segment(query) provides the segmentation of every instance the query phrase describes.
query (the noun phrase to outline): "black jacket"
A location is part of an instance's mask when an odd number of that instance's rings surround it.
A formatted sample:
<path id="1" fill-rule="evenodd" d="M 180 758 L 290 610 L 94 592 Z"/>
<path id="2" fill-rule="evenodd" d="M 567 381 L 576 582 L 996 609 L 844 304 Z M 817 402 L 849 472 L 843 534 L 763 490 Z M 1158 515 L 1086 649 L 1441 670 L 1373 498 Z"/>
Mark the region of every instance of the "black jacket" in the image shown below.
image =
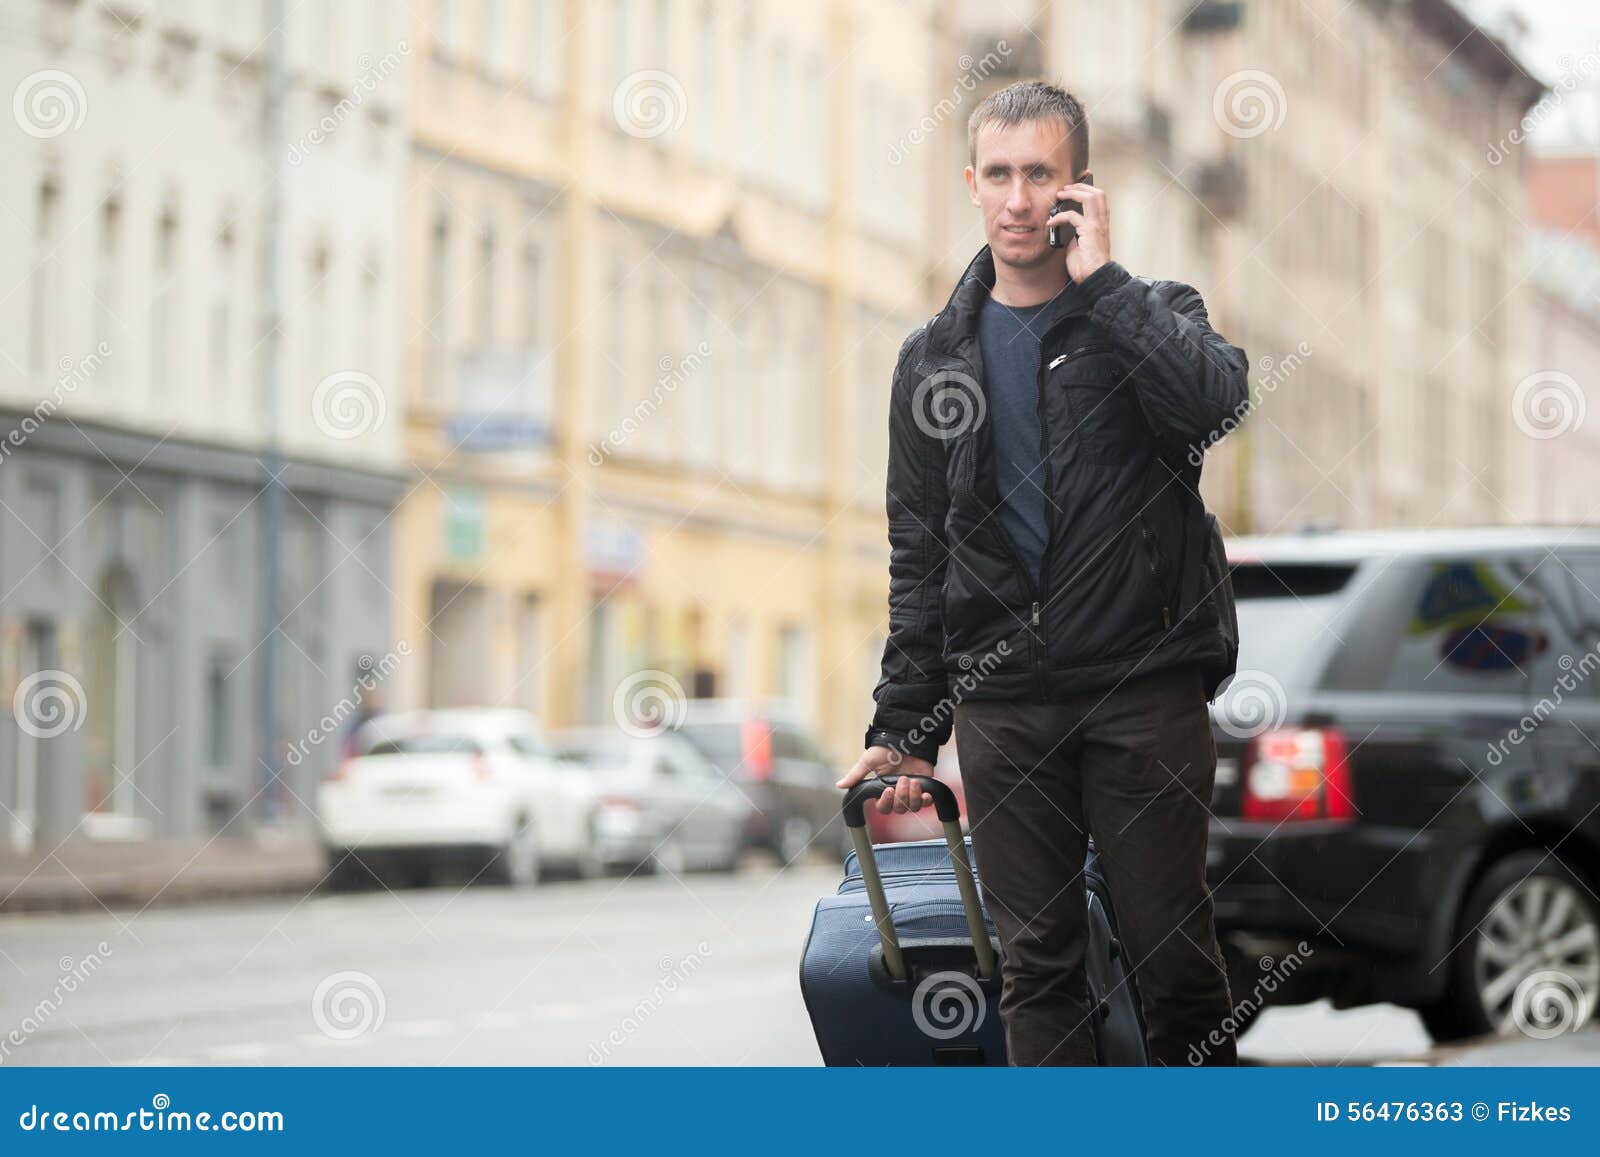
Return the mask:
<path id="1" fill-rule="evenodd" d="M 1220 648 L 1215 617 L 1200 584 L 1206 535 L 1198 484 L 1204 449 L 1240 421 L 1248 408 L 1247 355 L 1211 329 L 1200 294 L 1185 283 L 1135 278 L 1114 260 L 1058 296 L 1042 336 L 1038 391 L 1048 538 L 1038 587 L 1001 520 L 977 329 L 978 312 L 994 283 L 993 257 L 986 245 L 970 263 L 944 308 L 904 341 L 895 369 L 890 402 L 887 507 L 890 548 L 890 623 L 866 746 L 881 744 L 931 760 L 950 733 L 954 705 L 967 698 L 1048 702 L 1182 662 L 1215 660 Z"/>

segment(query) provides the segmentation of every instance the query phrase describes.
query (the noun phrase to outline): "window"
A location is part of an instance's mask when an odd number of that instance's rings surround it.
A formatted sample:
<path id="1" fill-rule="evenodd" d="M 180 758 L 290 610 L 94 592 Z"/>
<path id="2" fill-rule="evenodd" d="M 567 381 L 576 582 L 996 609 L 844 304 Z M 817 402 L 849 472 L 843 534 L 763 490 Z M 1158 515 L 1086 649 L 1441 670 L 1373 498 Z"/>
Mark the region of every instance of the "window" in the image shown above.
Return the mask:
<path id="1" fill-rule="evenodd" d="M 226 654 L 214 652 L 209 659 L 206 686 L 206 742 L 207 764 L 210 769 L 218 771 L 228 769 L 233 763 L 233 737 L 236 730 L 232 716 L 230 689 L 228 683 L 228 672 L 233 668 Z"/>
<path id="2" fill-rule="evenodd" d="M 421 735 L 386 739 L 378 737 L 363 753 L 368 756 L 421 755 L 456 754 L 476 756 L 484 754 L 483 746 L 474 739 L 457 735 Z"/>
<path id="3" fill-rule="evenodd" d="M 691 112 L 696 118 L 699 151 L 703 160 L 710 161 L 716 158 L 719 126 L 717 112 L 720 107 L 717 90 L 716 51 L 716 15 L 714 6 L 708 2 L 703 7 L 697 31 L 698 41 L 698 59 L 697 64 L 700 98 Z"/>
<path id="4" fill-rule="evenodd" d="M 486 218 L 481 232 L 479 246 L 479 265 L 476 275 L 478 293 L 477 341 L 481 349 L 493 348 L 495 336 L 497 258 L 497 240 L 493 220 Z"/>
<path id="5" fill-rule="evenodd" d="M 1395 564 L 1366 598 L 1349 631 L 1330 674 L 1330 685 L 1429 694 L 1495 694 L 1521 697 L 1527 687 L 1527 672 L 1541 634 L 1547 634 L 1546 614 L 1538 587 L 1527 583 L 1514 558 L 1487 555 L 1450 557 Z"/>
<path id="6" fill-rule="evenodd" d="M 441 207 L 435 215 L 430 243 L 425 329 L 431 339 L 428 392 L 435 400 L 444 400 L 447 384 L 447 365 L 450 348 L 450 223 L 445 210 Z"/>
<path id="7" fill-rule="evenodd" d="M 109 196 L 102 206 L 100 226 L 99 247 L 93 295 L 95 311 L 95 338 L 97 347 L 103 345 L 108 349 L 115 350 L 121 303 L 121 249 L 122 215 L 121 201 Z"/>
<path id="8" fill-rule="evenodd" d="M 329 315 L 330 306 L 329 287 L 330 259 L 326 247 L 319 246 L 313 250 L 307 269 L 308 281 L 304 314 L 305 340 L 302 355 L 304 362 L 304 380 L 310 387 L 334 370 L 332 352 L 329 347 L 331 329 Z"/>
<path id="9" fill-rule="evenodd" d="M 611 108 L 611 92 L 624 81 L 629 71 L 628 32 L 628 0 L 613 0 L 611 11 L 612 60 L 611 65 L 612 81 L 611 90 L 605 93 L 602 108 L 608 116 Z"/>
<path id="10" fill-rule="evenodd" d="M 209 345 L 208 368 L 211 379 L 210 387 L 216 398 L 223 399 L 231 396 L 228 388 L 231 365 L 231 303 L 236 282 L 235 269 L 235 240 L 231 227 L 225 226 L 219 231 L 216 241 L 215 265 L 209 326 Z"/>
<path id="11" fill-rule="evenodd" d="M 531 757 L 541 757 L 550 755 L 550 750 L 541 737 L 531 733 L 509 735 L 507 741 L 513 751 L 520 755 Z"/>
<path id="12" fill-rule="evenodd" d="M 809 629 L 796 625 L 787 625 L 780 630 L 777 652 L 777 668 L 773 681 L 779 695 L 794 702 L 804 720 L 811 719 L 812 671 L 811 639 Z"/>
<path id="13" fill-rule="evenodd" d="M 532 0 L 531 7 L 524 7 L 526 87 L 538 97 L 547 99 L 560 93 L 563 71 L 564 35 L 562 29 L 564 0 Z"/>
<path id="14" fill-rule="evenodd" d="M 162 212 L 157 224 L 152 274 L 153 280 L 150 311 L 150 390 L 154 397 L 170 397 L 177 371 L 176 358 L 176 325 L 178 313 L 178 224 L 174 213 L 169 210 Z"/>
<path id="15" fill-rule="evenodd" d="M 671 73 L 671 39 L 670 6 L 669 0 L 656 0 L 654 26 L 654 59 L 649 62 L 649 68 Z"/>
<path id="16" fill-rule="evenodd" d="M 540 249 L 536 241 L 529 240 L 524 243 L 521 260 L 522 302 L 520 342 L 526 349 L 538 348 L 540 331 L 540 313 L 542 298 L 541 278 L 542 274 Z"/>
<path id="17" fill-rule="evenodd" d="M 39 186 L 35 232 L 34 266 L 31 272 L 31 306 L 30 367 L 36 374 L 49 375 L 52 371 L 58 324 L 55 296 L 55 249 L 60 225 L 60 192 L 55 180 L 47 179 Z"/>
<path id="18" fill-rule="evenodd" d="M 382 329 L 380 322 L 382 307 L 381 275 L 374 263 L 369 263 L 362 269 L 359 314 L 359 331 L 357 356 L 363 359 L 372 358 L 380 348 Z"/>

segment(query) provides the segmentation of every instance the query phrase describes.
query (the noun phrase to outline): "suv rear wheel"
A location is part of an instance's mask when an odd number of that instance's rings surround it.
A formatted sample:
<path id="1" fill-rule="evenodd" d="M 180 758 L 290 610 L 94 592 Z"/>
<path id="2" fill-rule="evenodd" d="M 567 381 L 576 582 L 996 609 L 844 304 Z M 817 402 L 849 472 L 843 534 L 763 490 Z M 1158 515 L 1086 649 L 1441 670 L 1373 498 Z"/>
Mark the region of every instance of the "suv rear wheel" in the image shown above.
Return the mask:
<path id="1" fill-rule="evenodd" d="M 1600 993 L 1600 910 L 1583 881 L 1567 866 L 1541 850 L 1516 852 L 1495 863 L 1473 887 L 1456 933 L 1449 990 L 1438 1003 L 1419 1010 L 1431 1035 L 1440 1042 L 1491 1033 L 1550 1037 L 1579 1028 L 1593 1016 Z"/>

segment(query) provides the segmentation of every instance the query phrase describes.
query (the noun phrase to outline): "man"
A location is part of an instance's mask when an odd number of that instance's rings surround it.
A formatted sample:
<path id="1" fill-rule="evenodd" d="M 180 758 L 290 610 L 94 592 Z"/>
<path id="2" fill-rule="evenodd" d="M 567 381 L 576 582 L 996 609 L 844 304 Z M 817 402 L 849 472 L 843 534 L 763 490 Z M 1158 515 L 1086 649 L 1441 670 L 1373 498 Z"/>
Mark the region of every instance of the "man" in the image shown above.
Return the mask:
<path id="1" fill-rule="evenodd" d="M 1180 282 L 1137 279 L 1113 259 L 1108 194 L 1093 184 L 1083 106 L 1062 88 L 1032 80 L 993 93 L 971 115 L 966 183 L 988 237 L 941 312 L 904 341 L 892 384 L 887 502 L 890 540 L 890 629 L 864 754 L 839 787 L 885 771 L 926 775 L 953 724 L 980 882 L 1004 949 L 1000 1010 L 1012 1064 L 1095 1064 L 1084 959 L 1088 931 L 1082 868 L 1091 831 L 1111 889 L 1122 940 L 1137 977 L 1153 1064 L 1189 1064 L 1191 1045 L 1212 1064 L 1236 1064 L 1226 979 L 1204 874 L 1215 752 L 1207 710 L 1223 649 L 1201 576 L 1207 538 L 1196 462 L 1246 409 L 1247 356 L 1211 329 L 1199 293 Z M 878 797 L 880 813 L 914 811 L 933 801 L 909 778 Z M 1047 245 L 1049 225 L 1071 225 L 1064 249 Z M 1083 206 L 1051 215 L 1058 200 Z"/>

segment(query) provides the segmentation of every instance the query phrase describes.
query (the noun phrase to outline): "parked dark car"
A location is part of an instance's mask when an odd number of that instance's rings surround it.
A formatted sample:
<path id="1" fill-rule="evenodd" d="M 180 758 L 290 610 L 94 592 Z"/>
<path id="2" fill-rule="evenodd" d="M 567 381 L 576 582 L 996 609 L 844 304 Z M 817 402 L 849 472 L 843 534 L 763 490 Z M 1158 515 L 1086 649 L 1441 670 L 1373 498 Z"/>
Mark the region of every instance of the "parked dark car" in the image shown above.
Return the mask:
<path id="1" fill-rule="evenodd" d="M 1600 987 L 1600 613 L 1600 529 L 1554 528 L 1348 532 L 1233 540 L 1228 546 L 1241 629 L 1239 670 L 1212 708 L 1219 759 L 1207 871 L 1241 1022 L 1261 1006 L 1331 997 L 1337 1007 L 1387 1001 L 1416 1008 L 1439 1041 L 1494 1031 L 1551 1035 L 1551 1017 L 1593 1014 Z"/>
<path id="2" fill-rule="evenodd" d="M 809 850 L 844 855 L 851 843 L 839 814 L 843 793 L 834 785 L 842 770 L 831 765 L 792 707 L 781 701 L 730 699 L 691 699 L 679 734 L 691 742 L 739 788 L 747 804 L 744 831 L 747 846 L 771 851 L 785 864 L 794 862 Z"/>

